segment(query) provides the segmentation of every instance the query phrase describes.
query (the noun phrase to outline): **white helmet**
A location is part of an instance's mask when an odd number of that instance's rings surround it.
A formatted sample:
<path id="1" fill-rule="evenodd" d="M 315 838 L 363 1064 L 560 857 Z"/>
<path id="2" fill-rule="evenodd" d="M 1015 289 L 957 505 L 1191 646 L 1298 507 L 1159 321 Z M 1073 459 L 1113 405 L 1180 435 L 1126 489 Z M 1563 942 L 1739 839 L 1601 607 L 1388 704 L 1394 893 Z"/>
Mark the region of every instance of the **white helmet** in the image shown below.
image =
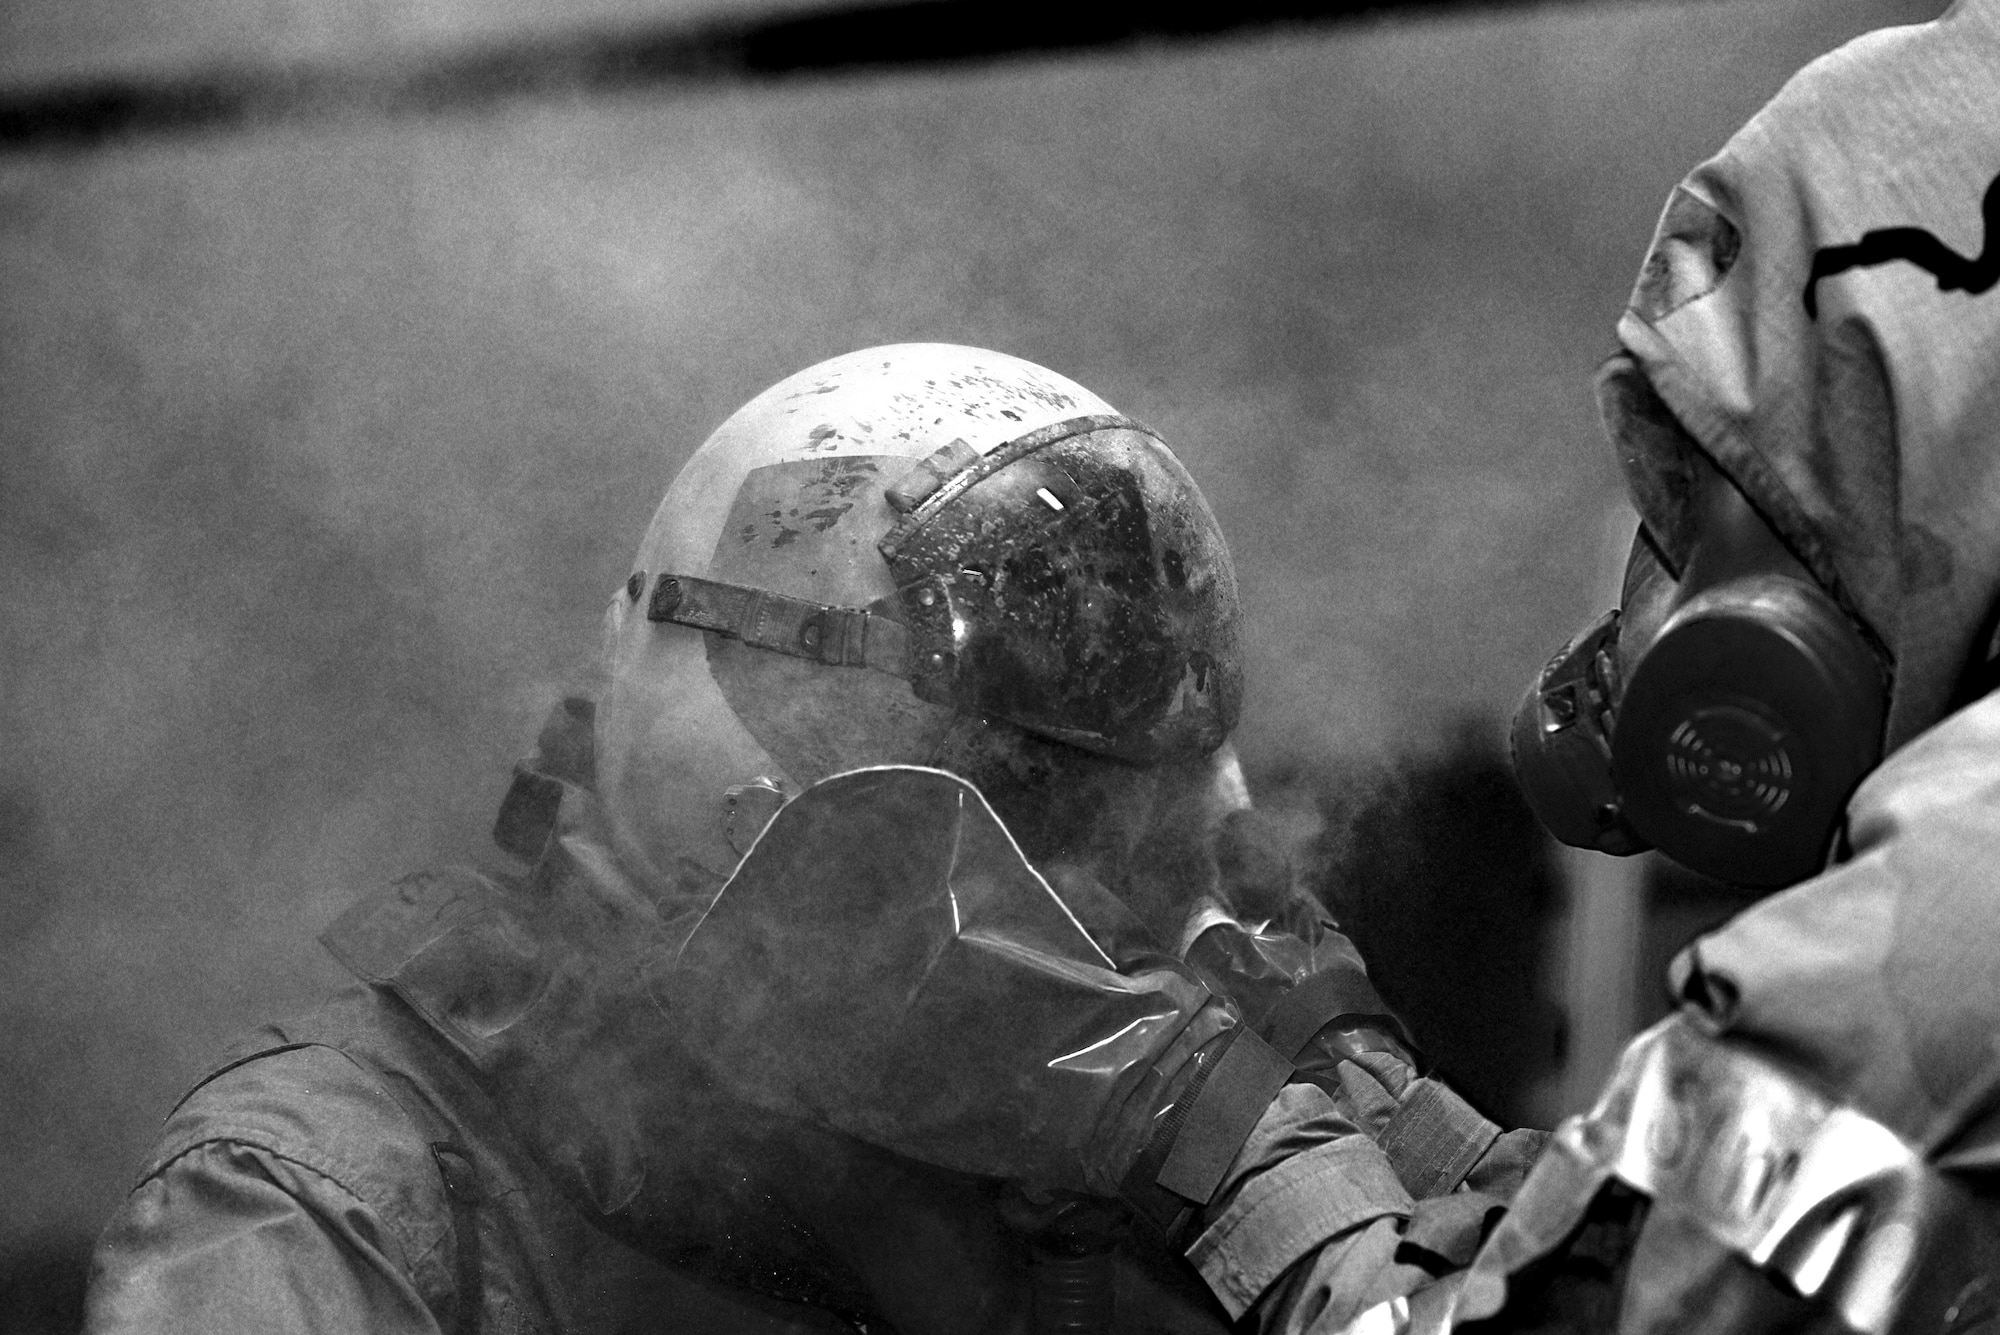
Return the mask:
<path id="1" fill-rule="evenodd" d="M 830 775 L 869 764 L 918 763 L 957 769 L 985 789 L 999 766 L 1066 766 L 1065 783 L 1090 768 L 1114 774 L 1223 764 L 1226 788 L 1241 795 L 1233 758 L 1215 759 L 1240 706 L 1236 582 L 1226 547 L 1199 490 L 1157 436 L 1070 380 L 1012 356 L 958 346 L 913 343 L 862 350 L 813 366 L 764 391 L 724 422 L 682 468 L 654 516 L 627 584 L 608 608 L 595 730 L 596 784 L 618 853 L 663 892 L 702 893 L 727 876 L 780 800 Z M 1017 743 L 1024 737 L 1041 758 L 1022 761 Z"/>

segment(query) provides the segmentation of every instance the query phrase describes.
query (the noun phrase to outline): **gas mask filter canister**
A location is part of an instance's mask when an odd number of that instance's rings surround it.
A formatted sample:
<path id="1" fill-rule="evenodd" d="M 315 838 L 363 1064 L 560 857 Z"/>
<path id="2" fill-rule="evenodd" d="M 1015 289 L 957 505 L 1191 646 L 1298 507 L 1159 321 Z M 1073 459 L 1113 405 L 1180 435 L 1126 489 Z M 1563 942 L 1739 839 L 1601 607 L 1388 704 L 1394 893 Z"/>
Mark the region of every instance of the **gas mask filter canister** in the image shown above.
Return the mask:
<path id="1" fill-rule="evenodd" d="M 1879 758 L 1885 693 L 1875 655 L 1825 592 L 1790 574 L 1748 572 L 1705 587 L 1675 589 L 1673 609 L 1620 681 L 1620 613 L 1602 617 L 1551 661 L 1525 696 L 1511 730 L 1516 775 L 1536 815 L 1564 843 L 1619 855 L 1655 847 L 1696 873 L 1748 887 L 1778 888 L 1808 877 L 1823 867 L 1848 796 Z M 1643 544 L 1635 544 L 1633 566 L 1641 565 Z M 1627 574 L 1627 607 L 1636 581 Z"/>

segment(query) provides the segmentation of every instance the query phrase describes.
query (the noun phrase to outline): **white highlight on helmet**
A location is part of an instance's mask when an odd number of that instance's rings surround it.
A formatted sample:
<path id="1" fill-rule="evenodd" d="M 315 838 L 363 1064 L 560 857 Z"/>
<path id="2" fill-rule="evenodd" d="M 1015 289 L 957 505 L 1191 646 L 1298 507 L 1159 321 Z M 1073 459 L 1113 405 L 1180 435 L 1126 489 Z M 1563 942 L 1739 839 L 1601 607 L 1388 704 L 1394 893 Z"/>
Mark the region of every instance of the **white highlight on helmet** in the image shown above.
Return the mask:
<path id="1" fill-rule="evenodd" d="M 1064 510 L 1064 505 L 1048 488 L 1044 487 L 1036 489 L 1036 496 L 1043 501 L 1052 509 L 1059 512 Z"/>

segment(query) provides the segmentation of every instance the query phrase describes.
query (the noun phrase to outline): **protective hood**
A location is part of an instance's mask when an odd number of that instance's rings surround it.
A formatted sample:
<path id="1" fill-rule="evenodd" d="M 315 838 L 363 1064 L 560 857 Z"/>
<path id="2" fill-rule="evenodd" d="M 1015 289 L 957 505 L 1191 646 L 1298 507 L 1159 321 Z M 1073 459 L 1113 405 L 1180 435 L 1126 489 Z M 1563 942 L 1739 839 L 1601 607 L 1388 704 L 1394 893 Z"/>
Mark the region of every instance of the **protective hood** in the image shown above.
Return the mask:
<path id="1" fill-rule="evenodd" d="M 623 861 L 593 785 L 592 708 L 578 698 L 559 706 L 502 808 L 495 840 L 533 866 L 523 877 L 453 869 L 409 877 L 350 909 L 321 939 L 354 974 L 397 995 L 470 1062 L 507 1123 L 589 1216 L 658 1257 L 726 1282 L 867 1317 L 879 1316 L 836 1227 L 854 1192 L 919 1213 L 929 1226 L 976 1233 L 985 1207 L 956 1174 L 1002 1175 L 1080 1190 L 1091 1185 L 1085 1167 L 1098 1109 L 1117 1102 L 1237 1018 L 1116 897 L 1084 873 L 1033 867 L 976 789 L 951 773 L 891 766 L 832 777 L 790 802 L 717 894 L 653 887 Z M 1309 944 L 1252 933 L 1209 900 L 1189 920 L 1212 955 L 1226 938 L 1274 978 L 1257 980 L 1263 1010 L 1292 965 L 1338 963 L 1347 943 L 1327 926 Z M 1033 1073 L 995 1068 L 989 1039 L 997 1023 L 1048 1045 Z M 1355 961 L 1351 1010 L 1378 1010 Z"/>
<path id="2" fill-rule="evenodd" d="M 1028 861 L 976 789 L 948 771 L 893 765 L 828 778 L 785 806 L 653 985 L 662 1009 L 681 1018 L 688 1044 L 718 1086 L 775 1115 L 819 1124 L 942 1168 L 1077 1191 L 1116 1186 L 1091 1180 L 1091 1150 L 1102 1111 L 1119 1105 L 1194 1028 L 1205 1039 L 1236 1021 L 1190 972 L 1161 955 L 1154 968 L 1123 974 L 1076 910 Z"/>
<path id="3" fill-rule="evenodd" d="M 1761 1046 L 1952 1168 L 2000 1165 L 2000 1071 L 1991 1036 L 2000 1031 L 2000 987 L 1993 967 L 1994 859 L 2000 856 L 2000 696 L 1990 696 L 1940 721 L 1963 669 L 1985 659 L 2000 571 L 2000 63 L 2000 0 L 1958 4 L 1936 23 L 1870 34 L 1810 66 L 1673 195 L 1619 333 L 1663 400 L 1894 660 L 1886 758 L 1849 800 L 1842 860 L 1822 874 L 1759 903 L 1685 952 L 1675 967 L 1675 988 L 1712 1031 Z M 1685 554 L 1673 432 L 1618 386 L 1607 380 L 1637 502 L 1671 555 Z"/>
<path id="4" fill-rule="evenodd" d="M 1935 23 L 1871 33 L 1805 68 L 1715 156 L 1690 174 L 1670 197 L 1618 333 L 1631 361 L 1615 359 L 1600 387 L 1606 416 L 1642 517 L 1676 563 L 1687 553 L 1687 442 L 1672 419 L 1730 476 L 1873 641 L 1894 676 L 1884 740 L 1890 751 L 1939 720 L 1965 667 L 1985 659 L 2000 582 L 2000 203 L 2000 0 L 1963 0 Z M 1667 419 L 1629 370 L 1634 361 L 1673 416 Z"/>

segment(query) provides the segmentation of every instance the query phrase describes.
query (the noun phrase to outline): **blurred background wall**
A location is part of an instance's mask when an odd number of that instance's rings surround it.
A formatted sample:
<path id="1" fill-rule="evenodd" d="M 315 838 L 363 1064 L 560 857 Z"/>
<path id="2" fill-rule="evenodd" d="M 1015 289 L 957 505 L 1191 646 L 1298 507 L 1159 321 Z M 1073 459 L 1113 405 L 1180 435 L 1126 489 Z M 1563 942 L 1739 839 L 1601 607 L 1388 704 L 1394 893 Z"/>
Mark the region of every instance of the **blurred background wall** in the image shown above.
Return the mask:
<path id="1" fill-rule="evenodd" d="M 1601 601 L 1606 526 L 1620 495 L 1588 389 L 1666 191 L 1806 60 L 1865 28 L 1932 17 L 1938 0 L 1745 0 L 1526 7 L 1250 31 L 1206 41 L 950 66 L 540 95 L 387 115 L 360 108 L 78 143 L 20 142 L 0 152 L 0 1286 L 0 1324 L 63 1320 L 83 1246 L 120 1197 L 161 1116 L 232 1030 L 309 1003 L 341 977 L 312 939 L 354 896 L 419 863 L 478 857 L 509 770 L 554 694 L 589 663 L 597 620 L 665 483 L 718 419 L 768 383 L 815 360 L 873 342 L 938 339 L 996 347 L 1055 367 L 1162 430 L 1203 485 L 1234 545 L 1248 612 L 1251 692 L 1239 741 L 1255 786 L 1299 831 L 1306 862 L 1351 915 L 1387 991 L 1492 1107 L 1525 1119 L 1564 1112 L 1564 867 L 1525 823 L 1499 761 L 1502 721 L 1532 671 Z M 657 19 L 802 7 L 679 0 L 462 0 L 323 6 L 267 0 L 18 0 L 0 9 L 0 97 L 102 77 L 331 59 L 359 69 L 472 43 Z M 1506 1033 L 1453 1046 L 1500 995 Z"/>

